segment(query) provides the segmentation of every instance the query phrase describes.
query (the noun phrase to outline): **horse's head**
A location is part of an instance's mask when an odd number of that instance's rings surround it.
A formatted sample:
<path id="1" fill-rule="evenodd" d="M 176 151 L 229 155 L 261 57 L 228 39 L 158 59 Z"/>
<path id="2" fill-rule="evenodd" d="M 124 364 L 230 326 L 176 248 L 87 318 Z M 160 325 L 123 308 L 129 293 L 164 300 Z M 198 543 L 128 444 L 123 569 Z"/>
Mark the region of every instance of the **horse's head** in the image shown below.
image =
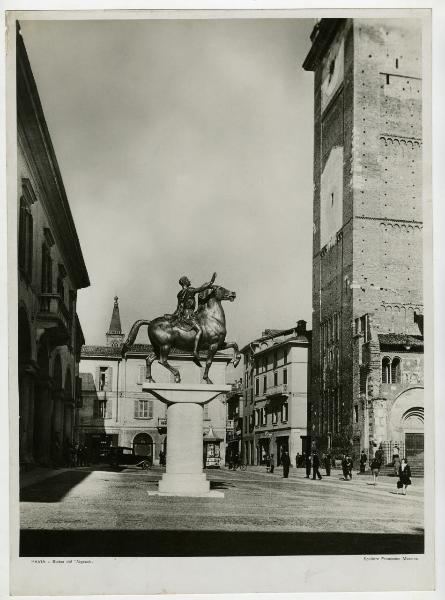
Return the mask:
<path id="1" fill-rule="evenodd" d="M 225 288 L 221 286 L 216 285 L 212 285 L 211 287 L 199 293 L 198 298 L 199 304 L 204 304 L 208 303 L 212 299 L 218 301 L 222 301 L 227 300 L 233 302 L 236 297 L 236 293 Z"/>

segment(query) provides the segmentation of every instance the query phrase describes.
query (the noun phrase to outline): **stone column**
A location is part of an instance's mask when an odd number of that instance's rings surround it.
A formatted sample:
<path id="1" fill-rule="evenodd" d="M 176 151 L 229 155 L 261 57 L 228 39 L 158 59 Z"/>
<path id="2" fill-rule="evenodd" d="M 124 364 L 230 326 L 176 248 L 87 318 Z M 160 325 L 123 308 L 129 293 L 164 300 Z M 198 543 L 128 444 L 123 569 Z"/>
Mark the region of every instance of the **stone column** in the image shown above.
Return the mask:
<path id="1" fill-rule="evenodd" d="M 60 388 L 59 390 L 53 391 L 54 405 L 52 427 L 52 458 L 54 463 L 60 465 L 63 463 L 63 430 L 64 408 L 63 404 L 64 402 L 64 392 Z"/>
<path id="2" fill-rule="evenodd" d="M 34 410 L 34 395 L 35 373 L 35 368 L 29 365 L 20 365 L 19 382 L 19 448 L 20 464 L 33 464 L 33 460 Z"/>
<path id="3" fill-rule="evenodd" d="M 186 494 L 190 493 L 201 494 L 209 492 L 210 488 L 203 471 L 203 408 L 200 404 L 184 403 L 177 403 L 169 406 L 167 412 L 168 434 L 168 447 L 166 473 L 159 483 L 159 492 L 164 493 Z"/>
<path id="4" fill-rule="evenodd" d="M 47 466 L 51 464 L 51 441 L 53 410 L 53 400 L 51 392 L 51 382 L 47 380 L 37 382 L 37 393 L 35 399 L 34 422 L 34 446 L 35 458 L 38 463 Z"/>
<path id="5" fill-rule="evenodd" d="M 166 472 L 159 483 L 158 492 L 148 492 L 154 494 L 178 496 L 207 496 L 224 497 L 223 493 L 219 491 L 210 491 L 210 486 L 203 471 L 203 405 L 211 401 L 221 393 L 227 392 L 231 389 L 229 385 L 183 384 L 158 384 L 145 382 L 142 388 L 163 402 L 167 404 L 167 432 L 168 438 Z"/>

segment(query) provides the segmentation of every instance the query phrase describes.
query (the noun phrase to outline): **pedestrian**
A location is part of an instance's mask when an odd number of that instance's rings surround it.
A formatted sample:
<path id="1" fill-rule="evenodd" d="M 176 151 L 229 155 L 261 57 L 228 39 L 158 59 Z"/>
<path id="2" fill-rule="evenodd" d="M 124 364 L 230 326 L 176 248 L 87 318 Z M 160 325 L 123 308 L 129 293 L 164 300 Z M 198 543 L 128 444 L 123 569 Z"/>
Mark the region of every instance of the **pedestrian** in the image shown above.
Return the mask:
<path id="1" fill-rule="evenodd" d="M 301 454 L 297 453 L 295 459 L 295 466 L 297 469 L 300 465 L 300 455 Z"/>
<path id="2" fill-rule="evenodd" d="M 406 490 L 408 485 L 411 485 L 411 472 L 410 467 L 406 459 L 407 458 L 403 458 L 400 465 L 398 474 L 399 480 L 397 483 L 397 493 L 399 493 L 399 489 L 402 489 L 402 495 L 406 495 Z"/>
<path id="3" fill-rule="evenodd" d="M 392 461 L 394 471 L 394 475 L 397 476 L 399 475 L 399 469 L 401 465 L 399 450 L 397 446 L 394 446 Z"/>
<path id="4" fill-rule="evenodd" d="M 319 471 L 320 463 L 320 461 L 317 453 L 315 451 L 313 452 L 312 461 L 313 475 L 312 479 L 315 480 L 317 476 L 319 480 L 323 479 Z"/>
<path id="5" fill-rule="evenodd" d="M 364 449 L 361 451 L 360 460 L 360 473 L 365 473 L 366 465 L 367 461 L 367 457 L 365 452 Z"/>
<path id="6" fill-rule="evenodd" d="M 273 473 L 274 471 L 274 465 L 275 467 L 274 461 L 274 457 L 273 453 L 271 453 L 269 459 L 269 469 L 270 473 Z"/>
<path id="7" fill-rule="evenodd" d="M 384 458 L 384 454 L 382 446 L 382 442 L 381 444 L 380 442 L 378 450 L 376 451 L 375 456 L 379 462 L 379 468 L 380 468 L 383 462 Z"/>
<path id="8" fill-rule="evenodd" d="M 282 456 L 283 474 L 283 478 L 288 478 L 290 463 L 290 459 L 289 455 L 287 451 L 284 451 Z"/>
<path id="9" fill-rule="evenodd" d="M 310 478 L 312 467 L 312 458 L 310 453 L 308 451 L 306 454 L 305 460 L 306 474 L 306 478 Z"/>
<path id="10" fill-rule="evenodd" d="M 347 481 L 349 478 L 349 472 L 348 468 L 347 455 L 345 454 L 343 454 L 342 462 L 341 463 L 344 481 L 345 480 Z"/>
<path id="11" fill-rule="evenodd" d="M 376 455 L 371 462 L 371 471 L 373 478 L 373 483 L 374 487 L 376 485 L 377 477 L 378 477 L 381 464 L 381 462 L 378 456 Z"/>
<path id="12" fill-rule="evenodd" d="M 350 479 L 352 480 L 353 462 L 353 461 L 350 455 L 348 455 L 346 459 L 347 463 L 347 470 L 349 478 Z"/>
<path id="13" fill-rule="evenodd" d="M 331 472 L 331 465 L 332 459 L 330 453 L 328 452 L 325 456 L 324 462 L 326 474 L 326 476 L 330 476 Z"/>

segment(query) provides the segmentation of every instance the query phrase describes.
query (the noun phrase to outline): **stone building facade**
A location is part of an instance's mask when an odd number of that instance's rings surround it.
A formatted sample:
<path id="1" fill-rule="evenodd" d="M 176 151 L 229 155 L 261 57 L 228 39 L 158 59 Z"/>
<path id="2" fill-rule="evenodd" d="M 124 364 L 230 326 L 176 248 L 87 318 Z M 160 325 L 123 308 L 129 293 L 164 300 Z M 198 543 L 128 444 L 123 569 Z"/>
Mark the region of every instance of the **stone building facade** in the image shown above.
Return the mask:
<path id="1" fill-rule="evenodd" d="M 77 291 L 89 285 L 89 279 L 55 153 L 53 148 L 23 39 L 18 30 L 16 47 L 17 55 L 17 216 L 18 238 L 18 331 L 20 464 L 24 466 L 36 464 L 47 465 L 63 463 L 63 448 L 72 442 L 78 384 L 78 368 L 81 347 L 84 342 L 82 331 L 76 311 Z"/>
<path id="2" fill-rule="evenodd" d="M 311 36 L 312 46 L 303 66 L 314 74 L 313 332 L 313 364 L 311 435 L 320 446 L 340 449 L 352 445 L 356 457 L 362 448 L 371 453 L 381 442 L 389 457 L 397 443 L 412 460 L 421 459 L 423 450 L 423 315 L 422 272 L 422 119 L 421 24 L 417 19 L 323 19 L 317 23 Z"/>
<path id="3" fill-rule="evenodd" d="M 308 392 L 310 376 L 310 360 L 311 332 L 306 330 L 306 321 L 300 320 L 297 326 L 284 330 L 265 330 L 262 336 L 246 345 L 241 351 L 244 357 L 244 368 L 243 421 L 242 438 L 243 458 L 248 464 L 257 465 L 265 464 L 271 452 L 275 455 L 275 464 L 280 465 L 283 451 L 288 451 L 293 465 L 297 453 L 303 454 L 308 447 L 307 430 L 307 418 Z"/>
<path id="4" fill-rule="evenodd" d="M 76 431 L 77 439 L 88 448 L 94 459 L 105 448 L 121 446 L 135 449 L 136 453 L 148 457 L 155 464 L 159 464 L 160 451 L 167 452 L 168 438 L 166 415 L 166 405 L 141 389 L 146 377 L 145 359 L 151 351 L 151 346 L 144 344 L 134 344 L 123 360 L 121 356 L 121 348 L 124 338 L 121 325 L 119 303 L 115 297 L 110 325 L 106 335 L 106 344 L 102 346 L 84 345 L 81 352 L 80 375 L 82 382 L 81 401 L 79 405 Z M 226 436 L 226 413 L 225 398 L 223 394 L 204 406 L 203 435 L 209 434 L 218 439 L 222 462 L 225 458 Z M 190 353 L 175 350 L 168 361 L 180 371 L 182 382 L 201 383 L 203 371 L 192 362 Z M 226 366 L 230 360 L 229 356 L 217 354 L 211 369 L 212 380 L 216 383 L 225 383 Z M 156 382 L 173 382 L 173 375 L 155 361 L 152 366 L 152 375 Z"/>

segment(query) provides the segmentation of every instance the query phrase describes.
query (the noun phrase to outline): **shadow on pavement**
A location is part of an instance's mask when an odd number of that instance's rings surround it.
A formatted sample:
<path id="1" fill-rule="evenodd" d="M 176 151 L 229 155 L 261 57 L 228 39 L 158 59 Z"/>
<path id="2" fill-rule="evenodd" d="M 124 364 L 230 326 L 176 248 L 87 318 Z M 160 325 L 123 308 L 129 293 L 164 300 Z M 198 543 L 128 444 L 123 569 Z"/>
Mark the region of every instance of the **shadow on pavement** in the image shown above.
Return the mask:
<path id="1" fill-rule="evenodd" d="M 225 481 L 212 481 L 212 480 L 208 483 L 210 483 L 210 488 L 211 490 L 216 489 L 227 489 L 231 488 L 236 487 L 235 485 Z"/>
<path id="2" fill-rule="evenodd" d="M 40 502 L 44 503 L 57 502 L 64 498 L 69 491 L 80 483 L 90 475 L 90 471 L 71 470 L 73 471 L 66 471 L 47 480 L 42 481 L 25 487 L 20 490 L 20 501 L 27 502 Z M 44 485 L 49 481 L 51 485 Z"/>
<path id="3" fill-rule="evenodd" d="M 20 534 L 20 556 L 32 556 L 36 557 L 83 556 L 87 557 L 102 556 L 234 556 L 321 555 L 420 554 L 424 551 L 424 535 L 422 530 L 417 534 L 383 534 L 328 532 L 249 532 L 223 531 L 149 530 L 22 530 Z"/>

